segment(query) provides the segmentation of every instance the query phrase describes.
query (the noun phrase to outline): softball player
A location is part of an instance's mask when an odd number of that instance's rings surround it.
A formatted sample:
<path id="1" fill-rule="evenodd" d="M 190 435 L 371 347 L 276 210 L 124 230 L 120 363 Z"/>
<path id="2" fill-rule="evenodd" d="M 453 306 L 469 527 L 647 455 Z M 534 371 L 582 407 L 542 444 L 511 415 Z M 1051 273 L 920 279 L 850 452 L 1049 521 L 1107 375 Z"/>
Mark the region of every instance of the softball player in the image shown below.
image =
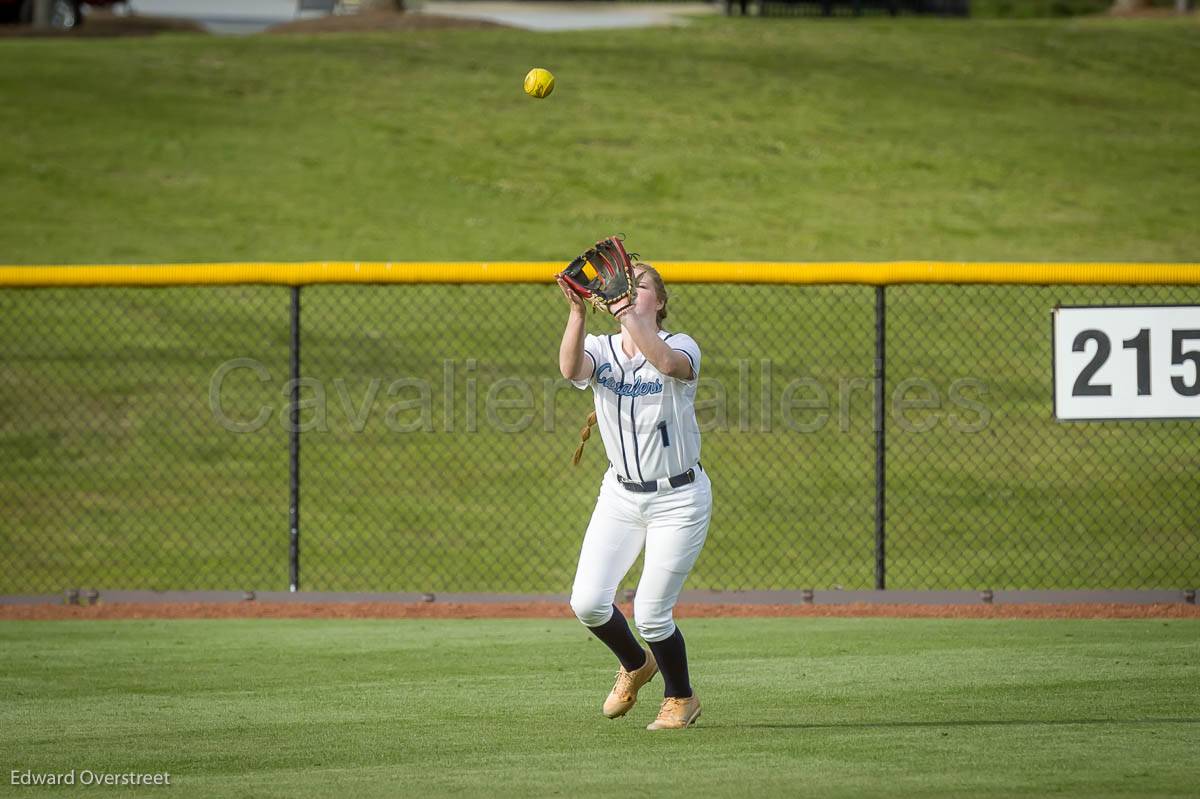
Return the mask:
<path id="1" fill-rule="evenodd" d="M 704 544 L 711 515 L 711 485 L 700 463 L 700 436 L 693 408 L 701 360 L 698 344 L 686 334 L 664 332 L 661 325 L 667 314 L 667 293 L 658 273 L 647 264 L 635 264 L 636 302 L 615 305 L 612 311 L 622 327 L 619 334 L 605 336 L 585 335 L 585 303 L 561 278 L 558 282 L 571 307 L 559 354 L 560 372 L 580 389 L 592 388 L 596 408 L 582 432 L 576 463 L 593 424 L 598 424 L 609 462 L 582 546 L 570 603 L 579 620 L 610 648 L 620 662 L 615 685 L 602 706 L 605 717 L 623 717 L 635 703 L 639 689 L 662 671 L 665 697 L 651 730 L 686 728 L 700 716 L 700 704 L 690 684 L 684 639 L 671 614 L 684 582 Z M 645 547 L 644 569 L 634 596 L 635 624 L 650 650 L 642 649 L 613 600 L 619 583 Z"/>

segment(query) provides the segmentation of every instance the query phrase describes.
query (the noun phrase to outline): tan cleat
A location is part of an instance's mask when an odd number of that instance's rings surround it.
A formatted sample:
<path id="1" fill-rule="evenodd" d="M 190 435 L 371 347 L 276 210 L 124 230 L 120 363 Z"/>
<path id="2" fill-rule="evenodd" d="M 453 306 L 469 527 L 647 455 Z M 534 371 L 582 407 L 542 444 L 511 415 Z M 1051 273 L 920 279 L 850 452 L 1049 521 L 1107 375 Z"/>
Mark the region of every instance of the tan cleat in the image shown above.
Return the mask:
<path id="1" fill-rule="evenodd" d="M 646 660 L 642 667 L 631 672 L 621 667 L 616 676 L 616 681 L 612 690 L 606 699 L 603 706 L 603 715 L 611 719 L 623 716 L 636 704 L 638 690 L 651 680 L 658 671 L 657 664 L 651 651 L 645 650 Z"/>
<path id="2" fill-rule="evenodd" d="M 683 698 L 668 697 L 664 699 L 657 718 L 647 726 L 647 730 L 682 729 L 694 724 L 701 714 L 701 705 L 694 693 L 691 697 Z"/>

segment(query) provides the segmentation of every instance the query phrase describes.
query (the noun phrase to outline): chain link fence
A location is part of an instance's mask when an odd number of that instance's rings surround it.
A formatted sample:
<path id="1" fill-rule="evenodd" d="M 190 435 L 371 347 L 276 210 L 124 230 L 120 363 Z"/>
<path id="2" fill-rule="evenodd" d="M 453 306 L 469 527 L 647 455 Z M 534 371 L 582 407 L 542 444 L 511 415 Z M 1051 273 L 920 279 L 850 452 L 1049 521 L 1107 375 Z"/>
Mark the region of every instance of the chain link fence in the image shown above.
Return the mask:
<path id="1" fill-rule="evenodd" d="M 604 467 L 603 447 L 594 439 L 577 469 L 569 461 L 592 398 L 557 377 L 557 346 L 567 312 L 556 287 L 529 285 L 316 285 L 300 290 L 300 385 L 289 385 L 290 288 L 273 286 L 51 289 L 0 289 L 0 594 L 53 593 L 72 586 L 105 589 L 285 589 L 289 583 L 289 402 L 299 396 L 299 584 L 303 590 L 566 593 Z M 1052 418 L 1050 311 L 1056 304 L 1200 304 L 1198 286 L 903 285 L 886 288 L 886 586 L 893 589 L 1182 588 L 1200 584 L 1200 420 L 1067 423 Z M 689 581 L 689 589 L 868 589 L 876 586 L 875 288 L 867 286 L 670 285 L 668 329 L 692 333 L 704 351 L 698 407 L 705 466 L 714 484 L 714 514 L 708 543 Z M 594 314 L 592 332 L 615 331 L 613 320 Z"/>

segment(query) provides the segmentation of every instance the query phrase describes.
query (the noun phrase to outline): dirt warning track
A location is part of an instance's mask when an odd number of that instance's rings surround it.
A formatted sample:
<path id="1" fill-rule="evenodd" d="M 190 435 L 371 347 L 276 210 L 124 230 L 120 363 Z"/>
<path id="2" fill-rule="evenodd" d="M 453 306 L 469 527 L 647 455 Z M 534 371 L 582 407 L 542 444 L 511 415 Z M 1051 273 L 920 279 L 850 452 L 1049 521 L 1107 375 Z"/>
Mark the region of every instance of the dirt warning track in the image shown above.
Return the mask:
<path id="1" fill-rule="evenodd" d="M 490 602 L 468 603 L 440 602 L 242 602 L 100 603 L 93 605 L 37 604 L 0 606 L 0 620 L 240 619 L 269 618 L 282 619 L 404 619 L 573 618 L 573 613 L 566 603 L 536 602 Z M 837 605 L 801 604 L 740 604 L 680 603 L 674 611 L 679 618 L 721 617 L 861 617 L 981 619 L 1200 619 L 1200 606 L 1182 603 L 1128 604 L 1100 603 L 1061 604 L 929 605 L 856 603 Z M 632 615 L 632 607 L 624 603 L 622 612 Z"/>

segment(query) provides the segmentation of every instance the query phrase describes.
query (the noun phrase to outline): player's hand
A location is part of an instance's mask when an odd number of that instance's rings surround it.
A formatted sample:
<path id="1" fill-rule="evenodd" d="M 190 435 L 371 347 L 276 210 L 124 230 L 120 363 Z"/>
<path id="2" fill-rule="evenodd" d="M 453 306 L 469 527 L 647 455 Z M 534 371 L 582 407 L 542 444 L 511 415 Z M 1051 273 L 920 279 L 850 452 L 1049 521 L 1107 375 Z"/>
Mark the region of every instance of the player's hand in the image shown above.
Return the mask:
<path id="1" fill-rule="evenodd" d="M 633 302 L 627 298 L 613 303 L 607 307 L 609 311 L 617 320 L 622 322 L 637 313 L 637 308 Z"/>
<path id="2" fill-rule="evenodd" d="M 587 306 L 584 298 L 577 293 L 561 276 L 555 279 L 559 287 L 570 306 L 572 312 L 582 314 L 586 311 Z"/>
<path id="3" fill-rule="evenodd" d="M 624 326 L 631 324 L 653 323 L 655 319 L 655 310 L 654 305 L 641 301 L 643 295 L 639 295 L 636 301 L 625 298 L 621 299 L 608 306 L 608 310 L 619 323 Z"/>

